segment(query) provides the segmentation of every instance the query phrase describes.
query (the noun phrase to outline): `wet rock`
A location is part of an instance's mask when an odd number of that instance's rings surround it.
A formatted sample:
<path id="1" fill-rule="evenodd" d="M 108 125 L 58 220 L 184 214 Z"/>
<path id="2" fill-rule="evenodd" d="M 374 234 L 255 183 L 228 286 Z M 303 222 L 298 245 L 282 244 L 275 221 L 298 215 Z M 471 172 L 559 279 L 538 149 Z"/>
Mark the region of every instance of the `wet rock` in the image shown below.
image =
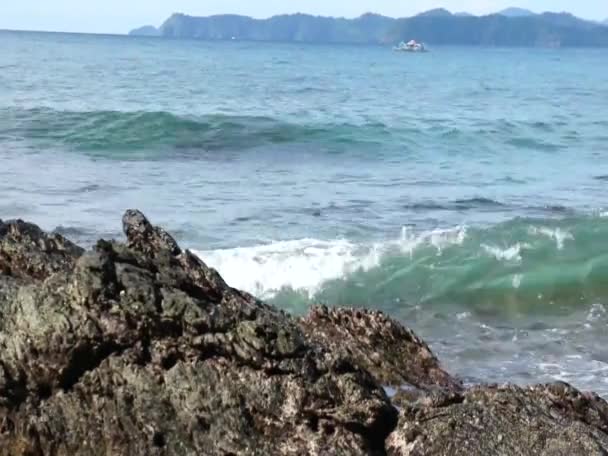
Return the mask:
<path id="1" fill-rule="evenodd" d="M 361 309 L 330 309 L 326 307 L 315 307 L 300 323 L 309 338 L 352 360 L 357 364 L 371 373 L 380 384 L 398 388 L 407 385 L 425 389 L 437 386 L 458 392 L 462 387 L 459 381 L 452 377 L 441 368 L 437 359 L 426 344 L 414 332 L 380 312 Z"/>
<path id="2" fill-rule="evenodd" d="M 141 212 L 127 211 L 123 220 L 127 244 L 101 241 L 88 253 L 58 236 L 47 235 L 33 225 L 15 221 L 0 226 L 0 456 L 57 455 L 332 454 L 384 454 L 385 439 L 397 423 L 397 412 L 373 377 L 351 361 L 306 338 L 294 319 L 225 284 L 221 277 L 190 252 L 182 251 L 170 235 L 151 225 Z"/>
<path id="3" fill-rule="evenodd" d="M 538 456 L 605 455 L 608 451 L 608 404 L 596 395 L 583 393 L 564 383 L 558 383 L 524 388 L 513 386 L 479 386 L 462 393 L 421 395 L 417 398 L 402 398 L 400 404 L 402 408 L 398 427 L 390 436 L 387 442 L 387 454 L 392 455 L 469 455 L 473 456 L 492 455 L 506 456 L 525 455 Z"/>

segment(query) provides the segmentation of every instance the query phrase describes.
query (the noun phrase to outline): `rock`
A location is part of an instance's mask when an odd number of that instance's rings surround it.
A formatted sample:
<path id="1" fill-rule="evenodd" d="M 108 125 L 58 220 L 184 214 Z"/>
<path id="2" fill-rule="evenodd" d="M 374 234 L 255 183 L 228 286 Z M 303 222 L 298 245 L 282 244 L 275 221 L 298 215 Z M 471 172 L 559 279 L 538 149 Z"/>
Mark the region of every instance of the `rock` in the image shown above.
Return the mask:
<path id="1" fill-rule="evenodd" d="M 149 223 L 142 213 L 128 210 L 123 220 L 127 244 L 101 241 L 88 253 L 58 236 L 48 235 L 33 225 L 13 221 L 0 227 L 0 456 L 262 454 L 384 454 L 385 439 L 397 423 L 398 413 L 379 386 L 365 370 L 304 336 L 296 320 L 225 284 L 221 277 L 190 252 L 182 251 L 170 235 Z"/>
<path id="2" fill-rule="evenodd" d="M 183 251 L 169 234 L 151 224 L 139 211 L 127 211 L 122 221 L 127 243 L 101 241 L 88 253 L 57 234 L 47 234 L 34 225 L 19 221 L 0 223 L 0 456 L 159 455 L 472 455 L 608 455 L 608 404 L 596 395 L 583 393 L 564 383 L 528 387 L 482 386 L 467 389 L 442 369 L 427 345 L 408 329 L 378 311 L 314 308 L 306 318 L 297 320 L 243 292 L 229 287 L 217 273 L 189 251 Z M 381 385 L 394 385 L 399 391 L 390 401 Z"/>
<path id="3" fill-rule="evenodd" d="M 58 271 L 66 271 L 72 268 L 77 258 L 85 251 L 58 234 L 46 234 L 38 226 L 19 220 L 3 222 L 0 219 L 0 274 L 16 278 L 41 280 Z"/>
<path id="4" fill-rule="evenodd" d="M 127 210 L 123 216 L 122 222 L 123 224 L 123 231 L 127 237 L 127 246 L 134 249 L 151 256 L 158 252 L 163 253 L 168 251 L 173 255 L 178 255 L 182 252 L 176 241 L 163 228 L 153 226 L 141 212 L 136 210 Z"/>
<path id="5" fill-rule="evenodd" d="M 441 368 L 437 359 L 426 344 L 412 331 L 380 312 L 358 309 L 329 309 L 325 307 L 315 307 L 300 323 L 309 338 L 352 360 L 361 367 L 369 371 L 380 384 L 398 388 L 408 385 L 425 389 L 433 387 L 440 387 L 459 392 L 462 385 Z"/>
<path id="6" fill-rule="evenodd" d="M 565 383 L 558 383 L 524 388 L 513 386 L 479 386 L 462 393 L 427 395 L 422 394 L 415 400 L 402 398 L 401 404 L 402 408 L 398 427 L 390 436 L 387 443 L 387 455 L 431 455 L 510 456 L 521 455 L 540 456 L 605 455 L 608 451 L 608 404 L 596 395 L 582 393 Z"/>

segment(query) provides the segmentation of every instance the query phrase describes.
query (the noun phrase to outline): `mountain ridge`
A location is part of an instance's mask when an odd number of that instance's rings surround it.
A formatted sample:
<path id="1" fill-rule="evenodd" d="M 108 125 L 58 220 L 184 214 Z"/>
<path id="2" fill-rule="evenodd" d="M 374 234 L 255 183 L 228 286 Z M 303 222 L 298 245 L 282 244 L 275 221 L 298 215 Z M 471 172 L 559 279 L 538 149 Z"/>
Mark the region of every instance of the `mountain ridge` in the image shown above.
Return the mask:
<path id="1" fill-rule="evenodd" d="M 167 38 L 184 38 L 216 41 L 221 40 L 269 41 L 308 43 L 378 44 L 385 45 L 413 38 L 430 44 L 443 45 L 447 44 L 464 45 L 551 47 L 608 47 L 608 29 L 599 23 L 581 19 L 569 13 L 556 13 L 548 12 L 537 14 L 530 11 L 511 8 L 498 13 L 485 16 L 475 16 L 462 13 L 453 14 L 448 10 L 440 8 L 427 11 L 412 17 L 396 19 L 369 12 L 355 19 L 315 16 L 303 13 L 278 15 L 265 19 L 255 19 L 251 17 L 231 14 L 199 17 L 176 13 L 169 17 L 158 29 L 148 26 L 133 30 L 130 35 L 160 36 Z"/>
<path id="2" fill-rule="evenodd" d="M 515 7 L 510 7 L 497 12 L 496 14 L 509 17 L 527 17 L 537 15 L 533 11 L 526 9 Z"/>

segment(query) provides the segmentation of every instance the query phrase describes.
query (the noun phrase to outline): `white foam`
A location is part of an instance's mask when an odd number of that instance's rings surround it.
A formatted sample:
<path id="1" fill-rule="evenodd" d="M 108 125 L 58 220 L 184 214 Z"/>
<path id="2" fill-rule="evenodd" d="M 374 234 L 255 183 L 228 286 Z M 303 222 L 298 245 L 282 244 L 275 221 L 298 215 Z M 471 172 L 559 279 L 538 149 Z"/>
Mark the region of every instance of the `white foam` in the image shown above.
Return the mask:
<path id="1" fill-rule="evenodd" d="M 527 244 L 516 243 L 516 244 L 507 248 L 503 249 L 499 247 L 483 244 L 481 246 L 487 253 L 493 256 L 500 261 L 515 261 L 519 262 L 522 260 L 521 253 L 522 250 L 531 247 Z"/>
<path id="2" fill-rule="evenodd" d="M 607 312 L 605 306 L 599 303 L 594 303 L 591 307 L 586 318 L 588 322 L 595 322 L 600 320 L 605 316 Z"/>
<path id="3" fill-rule="evenodd" d="M 196 252 L 208 265 L 218 270 L 230 285 L 247 291 L 261 297 L 270 297 L 275 292 L 287 287 L 297 290 L 302 290 L 314 294 L 323 282 L 339 278 L 360 268 L 372 267 L 380 262 L 372 248 L 367 255 L 359 255 L 357 246 L 345 240 L 323 241 L 312 239 L 300 239 L 302 240 L 285 241 L 250 247 L 241 247 L 232 249 Z"/>
<path id="4" fill-rule="evenodd" d="M 394 241 L 365 245 L 343 240 L 326 241 L 314 239 L 304 239 L 275 242 L 269 244 L 229 249 L 206 251 L 193 251 L 198 255 L 210 266 L 218 270 L 230 286 L 245 290 L 259 297 L 269 299 L 281 290 L 287 288 L 304 292 L 310 297 L 315 295 L 327 281 L 344 278 L 359 270 L 369 270 L 379 265 L 382 258 L 389 252 L 399 252 L 412 255 L 416 249 L 422 246 L 432 246 L 439 253 L 448 246 L 462 244 L 466 236 L 466 229 L 461 227 L 451 229 L 430 231 L 417 235 L 404 229 L 400 238 Z"/>
<path id="5" fill-rule="evenodd" d="M 437 229 L 419 234 L 411 232 L 407 227 L 403 227 L 400 240 L 396 243 L 402 252 L 412 255 L 415 249 L 422 245 L 429 245 L 433 247 L 437 250 L 437 254 L 440 255 L 445 247 L 456 245 L 462 245 L 467 235 L 467 231 L 466 227 L 460 226 L 447 229 Z"/>
<path id="6" fill-rule="evenodd" d="M 551 239 L 555 240 L 558 250 L 562 250 L 566 240 L 574 240 L 574 236 L 568 231 L 557 228 L 554 229 L 546 227 L 530 227 L 529 232 L 533 235 L 540 235 L 545 236 Z"/>
<path id="7" fill-rule="evenodd" d="M 457 320 L 461 321 L 472 317 L 472 313 L 468 312 L 463 312 L 456 315 Z"/>
<path id="8" fill-rule="evenodd" d="M 520 288 L 523 277 L 523 275 L 521 274 L 514 274 L 513 277 L 512 282 L 513 288 L 518 289 Z"/>

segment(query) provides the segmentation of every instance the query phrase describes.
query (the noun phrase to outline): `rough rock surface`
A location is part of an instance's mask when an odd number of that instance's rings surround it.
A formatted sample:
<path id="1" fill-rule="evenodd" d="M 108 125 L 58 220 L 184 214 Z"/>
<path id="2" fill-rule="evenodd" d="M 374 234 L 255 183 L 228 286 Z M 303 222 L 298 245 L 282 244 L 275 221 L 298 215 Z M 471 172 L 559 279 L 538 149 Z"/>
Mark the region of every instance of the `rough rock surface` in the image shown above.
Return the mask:
<path id="1" fill-rule="evenodd" d="M 466 389 L 442 369 L 427 345 L 410 331 L 381 313 L 358 310 L 315 308 L 306 319 L 295 319 L 227 285 L 217 273 L 188 251 L 182 251 L 170 234 L 150 224 L 140 211 L 128 211 L 122 220 L 127 244 L 101 241 L 88 253 L 58 235 L 46 234 L 33 225 L 20 221 L 0 222 L 0 456 L 157 455 L 376 455 L 608 455 L 608 403 L 595 395 L 580 392 L 564 383 L 528 387 L 482 386 Z M 389 401 L 381 385 L 398 385 L 398 394 Z"/>
<path id="2" fill-rule="evenodd" d="M 1 225 L 0 240 L 1 277 L 0 286 L 0 455 L 131 455 L 258 454 L 383 454 L 386 435 L 396 426 L 397 412 L 390 404 L 384 392 L 365 371 L 320 346 L 307 341 L 292 318 L 265 305 L 250 296 L 228 287 L 217 273 L 188 251 L 182 251 L 168 233 L 151 225 L 140 212 L 128 211 L 123 220 L 128 244 L 99 241 L 93 251 L 85 253 L 60 237 L 46 235 L 32 225 L 16 222 Z"/>
<path id="3" fill-rule="evenodd" d="M 608 454 L 608 403 L 594 394 L 582 393 L 563 382 L 524 388 L 513 386 L 481 386 L 472 388 L 463 393 L 451 393 L 441 394 L 436 391 L 432 394 L 416 392 L 401 396 L 399 402 L 402 407 L 399 426 L 390 436 L 387 443 L 388 455 L 435 456 L 467 455 L 528 456 L 587 456 Z"/>
<path id="4" fill-rule="evenodd" d="M 0 221 L 0 275 L 6 275 L 17 278 L 24 278 L 43 279 L 55 272 L 68 269 L 73 266 L 76 259 L 83 253 L 82 249 L 58 234 L 46 234 L 38 226 L 19 220 L 6 222 Z"/>
<path id="5" fill-rule="evenodd" d="M 326 307 L 316 307 L 300 322 L 307 336 L 335 352 L 352 359 L 357 364 L 370 372 L 381 385 L 397 387 L 408 385 L 420 388 L 429 388 L 437 386 L 456 391 L 461 389 L 461 384 L 442 369 L 437 359 L 426 344 L 412 331 L 380 312 L 360 309 L 330 309 Z"/>

